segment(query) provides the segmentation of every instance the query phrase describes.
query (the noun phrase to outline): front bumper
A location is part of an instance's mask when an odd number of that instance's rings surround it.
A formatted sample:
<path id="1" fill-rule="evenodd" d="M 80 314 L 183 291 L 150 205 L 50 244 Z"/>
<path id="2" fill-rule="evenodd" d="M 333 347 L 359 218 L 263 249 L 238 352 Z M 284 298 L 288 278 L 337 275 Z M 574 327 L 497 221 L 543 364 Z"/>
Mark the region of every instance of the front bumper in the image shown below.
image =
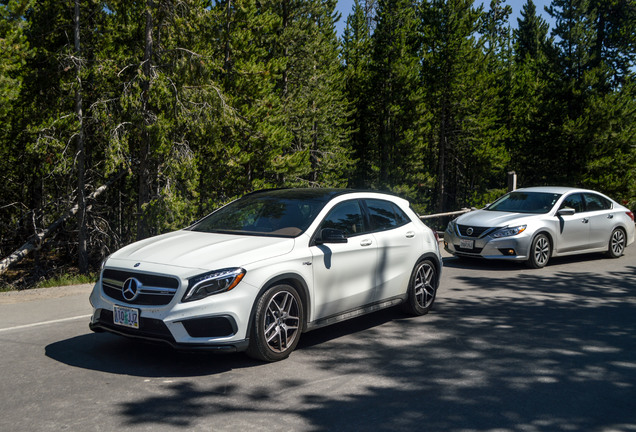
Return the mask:
<path id="1" fill-rule="evenodd" d="M 486 236 L 482 238 L 460 236 L 447 230 L 444 234 L 444 247 L 446 251 L 456 256 L 517 261 L 524 261 L 528 260 L 528 255 L 532 238 L 524 232 L 520 235 L 496 239 L 490 236 Z M 461 240 L 473 241 L 473 248 L 460 248 Z"/>
<path id="2" fill-rule="evenodd" d="M 248 345 L 247 330 L 255 293 L 247 283 L 228 292 L 211 296 L 201 300 L 183 303 L 181 301 L 182 292 L 178 291 L 170 303 L 164 306 L 130 304 L 110 297 L 103 292 L 101 282 L 97 282 L 90 297 L 93 313 L 89 327 L 94 332 L 108 332 L 132 338 L 167 344 L 177 349 L 188 350 L 208 350 L 228 352 L 244 351 Z M 139 329 L 115 324 L 113 317 L 113 310 L 116 305 L 139 310 Z"/>

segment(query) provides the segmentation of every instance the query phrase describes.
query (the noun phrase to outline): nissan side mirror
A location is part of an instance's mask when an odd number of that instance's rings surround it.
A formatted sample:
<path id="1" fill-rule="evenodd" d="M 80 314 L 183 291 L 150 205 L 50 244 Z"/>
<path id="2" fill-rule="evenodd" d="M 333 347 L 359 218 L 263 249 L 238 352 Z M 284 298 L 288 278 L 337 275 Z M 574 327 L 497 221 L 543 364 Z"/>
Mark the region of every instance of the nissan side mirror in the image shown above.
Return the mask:
<path id="1" fill-rule="evenodd" d="M 575 214 L 575 209 L 567 207 L 566 207 L 559 209 L 557 213 L 558 216 L 571 216 Z"/>

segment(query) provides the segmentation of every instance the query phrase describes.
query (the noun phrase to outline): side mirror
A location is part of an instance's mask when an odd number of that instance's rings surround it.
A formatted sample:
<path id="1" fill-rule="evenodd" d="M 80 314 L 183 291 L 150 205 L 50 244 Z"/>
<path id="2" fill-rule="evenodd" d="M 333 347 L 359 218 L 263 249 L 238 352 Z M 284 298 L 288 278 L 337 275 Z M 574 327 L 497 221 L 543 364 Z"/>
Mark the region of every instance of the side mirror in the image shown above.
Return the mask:
<path id="1" fill-rule="evenodd" d="M 571 216 L 575 214 L 575 209 L 567 207 L 566 207 L 559 209 L 557 213 L 558 216 Z"/>
<path id="2" fill-rule="evenodd" d="M 331 228 L 325 228 L 321 230 L 319 238 L 316 238 L 316 243 L 320 244 L 335 243 L 346 243 L 349 241 L 346 237 L 344 232 L 340 230 Z"/>

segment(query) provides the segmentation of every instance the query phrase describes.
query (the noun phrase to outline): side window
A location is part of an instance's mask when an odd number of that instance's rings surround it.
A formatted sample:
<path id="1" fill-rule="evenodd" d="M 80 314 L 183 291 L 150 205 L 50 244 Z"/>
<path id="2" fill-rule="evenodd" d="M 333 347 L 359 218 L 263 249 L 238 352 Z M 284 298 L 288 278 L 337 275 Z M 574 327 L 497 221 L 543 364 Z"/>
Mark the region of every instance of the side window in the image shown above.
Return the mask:
<path id="1" fill-rule="evenodd" d="M 354 200 L 341 203 L 335 206 L 325 218 L 320 227 L 320 229 L 327 228 L 337 229 L 343 231 L 347 237 L 354 236 L 363 232 L 364 228 L 362 212 L 358 200 Z"/>
<path id="2" fill-rule="evenodd" d="M 388 230 L 405 224 L 409 222 L 409 218 L 404 213 L 401 209 L 394 204 L 388 201 L 368 199 L 370 200 L 365 200 L 373 230 Z"/>
<path id="3" fill-rule="evenodd" d="M 583 202 L 581 194 L 573 194 L 567 197 L 566 198 L 561 205 L 561 209 L 565 207 L 573 208 L 577 213 L 583 212 L 584 210 Z"/>
<path id="4" fill-rule="evenodd" d="M 586 208 L 587 211 L 594 211 L 611 209 L 612 205 L 610 201 L 601 196 L 595 194 L 585 193 L 584 196 Z"/>

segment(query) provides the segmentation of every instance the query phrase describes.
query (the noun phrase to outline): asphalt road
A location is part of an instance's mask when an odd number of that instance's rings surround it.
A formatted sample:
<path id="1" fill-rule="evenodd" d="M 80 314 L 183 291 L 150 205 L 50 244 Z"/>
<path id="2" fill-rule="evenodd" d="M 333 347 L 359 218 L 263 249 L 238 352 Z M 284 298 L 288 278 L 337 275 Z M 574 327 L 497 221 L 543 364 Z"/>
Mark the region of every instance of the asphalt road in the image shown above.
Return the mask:
<path id="1" fill-rule="evenodd" d="M 425 317 L 408 318 L 395 308 L 302 335 L 298 349 L 285 361 L 273 364 L 257 363 L 240 354 L 224 355 L 179 353 L 163 347 L 149 346 L 108 334 L 92 334 L 88 329 L 90 285 L 0 295 L 0 431 L 262 431 L 377 431 L 636 431 L 636 246 L 630 246 L 625 257 L 614 260 L 595 255 L 555 260 L 545 269 L 533 270 L 509 263 L 466 262 L 446 257 L 443 280 L 434 311 Z"/>

